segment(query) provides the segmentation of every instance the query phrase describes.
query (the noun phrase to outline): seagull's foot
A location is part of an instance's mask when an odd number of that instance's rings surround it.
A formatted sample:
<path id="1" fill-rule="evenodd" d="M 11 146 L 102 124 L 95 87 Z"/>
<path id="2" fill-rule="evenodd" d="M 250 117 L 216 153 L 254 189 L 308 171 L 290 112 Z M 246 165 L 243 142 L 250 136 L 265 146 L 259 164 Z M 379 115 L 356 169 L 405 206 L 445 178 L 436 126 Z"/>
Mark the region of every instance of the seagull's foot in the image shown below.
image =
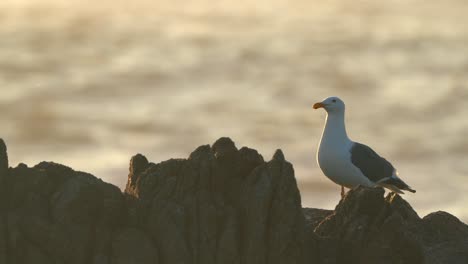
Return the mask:
<path id="1" fill-rule="evenodd" d="M 343 199 L 345 195 L 345 191 L 344 186 L 341 186 L 341 199 Z"/>

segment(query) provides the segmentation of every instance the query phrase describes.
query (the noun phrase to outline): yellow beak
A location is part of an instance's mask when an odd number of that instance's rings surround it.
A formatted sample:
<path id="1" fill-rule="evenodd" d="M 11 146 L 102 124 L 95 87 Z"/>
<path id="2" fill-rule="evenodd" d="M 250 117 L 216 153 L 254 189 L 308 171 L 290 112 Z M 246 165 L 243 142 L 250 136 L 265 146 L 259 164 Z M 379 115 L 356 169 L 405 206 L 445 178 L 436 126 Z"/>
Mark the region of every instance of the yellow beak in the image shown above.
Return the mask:
<path id="1" fill-rule="evenodd" d="M 324 104 L 320 102 L 319 103 L 315 103 L 313 106 L 314 109 L 323 108 L 324 108 Z"/>

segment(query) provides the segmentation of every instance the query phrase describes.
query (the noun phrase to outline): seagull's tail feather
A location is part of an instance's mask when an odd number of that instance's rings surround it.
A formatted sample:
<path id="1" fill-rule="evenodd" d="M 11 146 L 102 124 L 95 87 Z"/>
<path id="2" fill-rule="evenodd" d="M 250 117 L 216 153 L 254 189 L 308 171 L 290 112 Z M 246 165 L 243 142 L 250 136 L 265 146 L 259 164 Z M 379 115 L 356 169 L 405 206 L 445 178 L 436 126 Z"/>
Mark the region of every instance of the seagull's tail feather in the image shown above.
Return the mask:
<path id="1" fill-rule="evenodd" d="M 408 191 L 412 193 L 416 193 L 416 190 L 413 189 L 399 178 L 395 175 L 390 176 L 392 177 L 388 177 L 381 180 L 377 182 L 377 185 L 387 188 L 391 190 L 400 194 L 403 194 L 402 190 Z"/>
<path id="2" fill-rule="evenodd" d="M 398 188 L 392 185 L 387 184 L 383 183 L 377 183 L 378 186 L 389 189 L 390 190 L 393 192 L 400 194 L 404 194 L 404 192 L 403 192 Z"/>
<path id="3" fill-rule="evenodd" d="M 416 193 L 416 190 L 412 189 L 411 187 L 407 186 L 407 188 L 402 189 L 408 191 L 412 193 Z"/>

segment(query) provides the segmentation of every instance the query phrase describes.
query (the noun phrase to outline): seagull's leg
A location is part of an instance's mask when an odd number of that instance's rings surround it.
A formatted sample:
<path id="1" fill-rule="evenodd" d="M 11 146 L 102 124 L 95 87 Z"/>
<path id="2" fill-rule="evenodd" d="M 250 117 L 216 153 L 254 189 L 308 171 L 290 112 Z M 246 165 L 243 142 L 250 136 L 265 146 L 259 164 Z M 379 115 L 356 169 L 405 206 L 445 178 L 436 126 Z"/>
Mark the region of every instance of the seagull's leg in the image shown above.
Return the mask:
<path id="1" fill-rule="evenodd" d="M 344 198 L 345 194 L 344 186 L 341 186 L 341 198 Z"/>

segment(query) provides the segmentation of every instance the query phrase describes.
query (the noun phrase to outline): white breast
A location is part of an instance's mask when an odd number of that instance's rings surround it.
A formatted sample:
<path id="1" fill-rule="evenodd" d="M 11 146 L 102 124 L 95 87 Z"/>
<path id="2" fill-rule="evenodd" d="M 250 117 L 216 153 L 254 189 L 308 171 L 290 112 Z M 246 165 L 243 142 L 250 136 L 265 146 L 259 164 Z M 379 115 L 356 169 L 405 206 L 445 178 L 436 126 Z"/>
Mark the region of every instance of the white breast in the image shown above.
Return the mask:
<path id="1" fill-rule="evenodd" d="M 359 169 L 352 164 L 349 150 L 348 146 L 326 146 L 329 144 L 321 144 L 318 151 L 317 156 L 317 161 L 319 166 L 325 175 L 334 182 L 341 185 L 351 188 L 360 184 L 361 185 L 371 186 L 373 185 L 362 173 Z"/>

